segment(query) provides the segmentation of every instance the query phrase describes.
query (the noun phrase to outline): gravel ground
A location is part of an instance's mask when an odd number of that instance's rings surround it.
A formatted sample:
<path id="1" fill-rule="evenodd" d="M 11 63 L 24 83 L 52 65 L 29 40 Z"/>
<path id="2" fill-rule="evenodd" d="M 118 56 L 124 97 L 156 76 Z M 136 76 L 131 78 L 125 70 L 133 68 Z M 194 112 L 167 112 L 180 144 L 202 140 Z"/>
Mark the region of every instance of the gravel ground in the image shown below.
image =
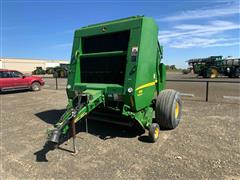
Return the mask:
<path id="1" fill-rule="evenodd" d="M 0 150 L 1 160 L 1 167 L 0 169 L 1 179 L 66 179 L 70 178 L 77 179 L 240 179 L 240 106 L 239 101 L 228 100 L 227 102 L 217 101 L 221 99 L 213 99 L 208 103 L 201 101 L 201 97 L 195 99 L 183 98 L 183 118 L 179 126 L 175 130 L 167 131 L 162 131 L 158 142 L 153 144 L 147 142 L 147 132 L 143 132 L 136 128 L 129 128 L 88 120 L 88 134 L 86 131 L 84 122 L 78 124 L 78 128 L 79 132 L 76 139 L 78 153 L 74 156 L 67 152 L 72 149 L 72 141 L 70 140 L 61 145 L 59 149 L 54 150 L 44 145 L 46 138 L 46 129 L 52 126 L 59 118 L 64 111 L 67 101 L 65 91 L 61 90 L 56 90 L 46 87 L 41 91 L 36 93 L 29 91 L 14 93 L 9 93 L 0 95 L 1 113 L 0 112 L 1 128 L 0 134 L 1 140 Z M 238 87 L 227 86 L 215 89 L 217 94 L 221 95 L 239 93 Z M 186 85 L 177 85 L 174 83 L 167 87 L 185 90 L 191 88 L 198 91 L 198 86 Z M 60 84 L 64 85 L 63 80 Z"/>

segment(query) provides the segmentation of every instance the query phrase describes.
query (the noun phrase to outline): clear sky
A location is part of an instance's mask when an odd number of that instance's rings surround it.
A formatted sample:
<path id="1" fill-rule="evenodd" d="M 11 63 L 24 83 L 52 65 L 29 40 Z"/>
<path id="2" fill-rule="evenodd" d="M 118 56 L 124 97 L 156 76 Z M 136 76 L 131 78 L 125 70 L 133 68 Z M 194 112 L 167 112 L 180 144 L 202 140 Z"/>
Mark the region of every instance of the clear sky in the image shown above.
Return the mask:
<path id="1" fill-rule="evenodd" d="M 155 1 L 149 0 L 129 1 L 125 0 L 97 1 L 80 1 L 71 0 L 67 1 L 41 0 L 42 1 L 1 0 L 1 56 L 4 57 L 45 59 L 58 59 L 69 60 L 70 58 L 74 30 L 83 26 L 95 23 L 137 15 L 143 15 L 155 18 L 159 27 L 159 41 L 164 47 L 164 62 L 167 64 L 175 64 L 179 67 L 187 66 L 185 62 L 188 58 L 205 57 L 212 55 L 234 56 L 240 57 L 240 14 L 239 10 L 240 6 L 238 0 L 163 0 Z"/>

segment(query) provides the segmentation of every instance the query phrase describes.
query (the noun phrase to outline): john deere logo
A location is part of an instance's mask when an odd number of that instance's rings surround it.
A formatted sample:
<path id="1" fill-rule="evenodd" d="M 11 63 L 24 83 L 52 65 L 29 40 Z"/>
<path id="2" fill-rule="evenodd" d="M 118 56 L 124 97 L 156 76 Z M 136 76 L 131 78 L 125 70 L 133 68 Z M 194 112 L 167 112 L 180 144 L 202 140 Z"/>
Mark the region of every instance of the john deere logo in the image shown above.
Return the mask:
<path id="1" fill-rule="evenodd" d="M 107 28 L 105 27 L 103 27 L 102 30 L 102 32 L 106 32 Z"/>

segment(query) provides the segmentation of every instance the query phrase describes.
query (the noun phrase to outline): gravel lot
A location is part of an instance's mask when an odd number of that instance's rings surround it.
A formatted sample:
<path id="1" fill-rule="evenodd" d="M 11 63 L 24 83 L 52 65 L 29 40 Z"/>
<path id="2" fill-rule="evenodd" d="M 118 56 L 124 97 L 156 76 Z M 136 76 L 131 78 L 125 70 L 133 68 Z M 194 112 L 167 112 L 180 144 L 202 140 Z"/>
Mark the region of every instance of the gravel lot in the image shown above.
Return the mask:
<path id="1" fill-rule="evenodd" d="M 51 83 L 47 83 L 45 88 L 41 92 L 36 92 L 27 91 L 15 93 L 9 93 L 0 95 L 1 114 L 0 118 L 1 122 L 1 129 L 0 133 L 1 141 L 0 149 L 1 161 L 1 179 L 65 179 L 69 178 L 78 179 L 194 179 L 240 179 L 240 101 L 232 100 L 223 100 L 221 95 L 230 95 L 239 96 L 239 85 L 228 84 L 217 87 L 211 86 L 212 95 L 209 103 L 201 101 L 205 94 L 200 94 L 200 89 L 199 85 L 170 83 L 168 87 L 195 94 L 194 98 L 183 98 L 183 119 L 178 128 L 171 131 L 162 131 L 158 142 L 153 144 L 147 142 L 147 132 L 145 133 L 136 128 L 129 128 L 88 120 L 88 134 L 86 131 L 84 122 L 78 124 L 79 132 L 76 139 L 77 144 L 78 154 L 73 156 L 67 151 L 72 149 L 72 141 L 70 140 L 61 145 L 61 149 L 52 150 L 44 145 L 46 138 L 46 129 L 52 126 L 56 122 L 63 112 L 67 102 L 67 98 L 64 90 L 54 90 Z M 66 80 L 62 80 L 58 83 L 64 88 Z"/>

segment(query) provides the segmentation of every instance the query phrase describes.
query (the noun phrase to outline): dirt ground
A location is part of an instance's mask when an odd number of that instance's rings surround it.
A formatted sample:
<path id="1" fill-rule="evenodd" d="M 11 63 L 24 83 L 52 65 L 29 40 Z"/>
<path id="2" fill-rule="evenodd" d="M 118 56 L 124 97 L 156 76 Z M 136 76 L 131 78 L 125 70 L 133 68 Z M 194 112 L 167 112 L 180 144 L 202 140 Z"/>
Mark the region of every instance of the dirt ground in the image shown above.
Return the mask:
<path id="1" fill-rule="evenodd" d="M 163 130 L 158 141 L 152 144 L 147 141 L 147 137 L 148 133 L 135 128 L 130 128 L 88 120 L 88 132 L 86 132 L 86 122 L 78 123 L 79 132 L 76 139 L 78 152 L 74 157 L 68 150 L 72 150 L 72 141 L 70 140 L 61 145 L 59 149 L 52 150 L 49 146 L 44 146 L 46 139 L 46 130 L 56 122 L 64 111 L 67 102 L 67 98 L 64 89 L 66 80 L 60 80 L 59 85 L 64 87 L 59 90 L 54 90 L 51 83 L 47 83 L 45 88 L 41 92 L 36 92 L 27 91 L 15 93 L 9 93 L 0 95 L 1 114 L 0 112 L 1 128 L 0 134 L 1 140 L 0 148 L 1 166 L 0 171 L 1 179 L 66 179 L 70 178 L 75 179 L 240 179 L 240 106 L 239 101 L 231 100 L 226 100 L 222 101 L 222 95 L 239 95 L 239 87 L 232 84 L 223 85 L 213 89 L 211 99 L 208 103 L 201 100 L 205 95 L 200 93 L 199 87 L 191 84 L 178 85 L 175 83 L 168 84 L 168 87 L 190 92 L 195 94 L 196 98 L 187 98 L 183 97 L 183 116 L 180 125 L 174 130 L 169 131 Z M 214 98 L 213 94 L 218 94 L 218 98 Z"/>

